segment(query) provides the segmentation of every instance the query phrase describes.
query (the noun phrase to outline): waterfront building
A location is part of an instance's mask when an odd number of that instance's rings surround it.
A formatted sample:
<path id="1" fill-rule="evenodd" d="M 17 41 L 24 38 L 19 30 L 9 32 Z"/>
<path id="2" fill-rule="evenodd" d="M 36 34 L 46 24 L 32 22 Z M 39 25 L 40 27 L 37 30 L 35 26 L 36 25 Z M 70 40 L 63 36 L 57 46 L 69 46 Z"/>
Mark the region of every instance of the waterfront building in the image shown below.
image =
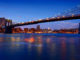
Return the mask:
<path id="1" fill-rule="evenodd" d="M 24 28 L 24 32 L 26 33 L 30 30 L 28 28 Z"/>
<path id="2" fill-rule="evenodd" d="M 5 18 L 0 18 L 0 27 L 1 27 L 5 26 L 6 20 Z"/>
<path id="3" fill-rule="evenodd" d="M 79 35 L 80 33 L 80 22 L 79 24 Z"/>
<path id="4" fill-rule="evenodd" d="M 40 30 L 40 25 L 37 25 L 37 30 Z"/>
<path id="5" fill-rule="evenodd" d="M 13 28 L 12 31 L 14 33 L 23 33 L 23 30 L 21 28 L 17 27 L 18 28 Z"/>
<path id="6" fill-rule="evenodd" d="M 29 32 L 34 33 L 36 32 L 36 29 L 35 28 L 31 28 L 30 30 L 29 28 Z"/>

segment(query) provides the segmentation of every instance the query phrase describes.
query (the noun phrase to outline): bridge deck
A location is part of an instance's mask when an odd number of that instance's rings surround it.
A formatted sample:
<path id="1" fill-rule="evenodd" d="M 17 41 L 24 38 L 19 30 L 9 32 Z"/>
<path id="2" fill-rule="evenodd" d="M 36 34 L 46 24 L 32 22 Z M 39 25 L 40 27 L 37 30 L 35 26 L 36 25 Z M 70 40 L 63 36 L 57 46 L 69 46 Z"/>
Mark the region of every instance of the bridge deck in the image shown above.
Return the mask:
<path id="1" fill-rule="evenodd" d="M 76 16 L 72 16 L 66 17 L 61 17 L 51 18 L 43 19 L 36 21 L 27 22 L 23 23 L 20 23 L 12 25 L 10 25 L 14 27 L 18 26 L 29 25 L 41 23 L 47 22 L 58 21 L 71 20 L 76 19 L 80 19 L 80 15 Z"/>

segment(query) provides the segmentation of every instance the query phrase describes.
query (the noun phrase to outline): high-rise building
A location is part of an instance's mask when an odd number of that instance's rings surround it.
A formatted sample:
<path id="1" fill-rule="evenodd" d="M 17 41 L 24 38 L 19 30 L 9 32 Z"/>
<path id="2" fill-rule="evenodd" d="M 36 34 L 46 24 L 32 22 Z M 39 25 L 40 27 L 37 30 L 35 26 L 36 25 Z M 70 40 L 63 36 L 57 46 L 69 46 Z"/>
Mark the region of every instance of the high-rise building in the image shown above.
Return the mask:
<path id="1" fill-rule="evenodd" d="M 37 30 L 40 30 L 40 25 L 37 25 Z"/>

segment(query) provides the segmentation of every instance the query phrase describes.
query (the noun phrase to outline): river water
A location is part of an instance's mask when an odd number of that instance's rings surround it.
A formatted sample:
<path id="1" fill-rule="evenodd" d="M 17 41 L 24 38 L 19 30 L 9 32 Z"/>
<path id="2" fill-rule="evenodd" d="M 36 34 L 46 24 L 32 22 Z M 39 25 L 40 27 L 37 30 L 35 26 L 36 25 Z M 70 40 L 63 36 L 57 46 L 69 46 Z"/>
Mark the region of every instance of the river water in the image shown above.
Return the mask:
<path id="1" fill-rule="evenodd" d="M 22 33 L 20 34 L 0 34 L 0 60 L 80 60 L 80 35 L 78 34 L 30 34 Z"/>

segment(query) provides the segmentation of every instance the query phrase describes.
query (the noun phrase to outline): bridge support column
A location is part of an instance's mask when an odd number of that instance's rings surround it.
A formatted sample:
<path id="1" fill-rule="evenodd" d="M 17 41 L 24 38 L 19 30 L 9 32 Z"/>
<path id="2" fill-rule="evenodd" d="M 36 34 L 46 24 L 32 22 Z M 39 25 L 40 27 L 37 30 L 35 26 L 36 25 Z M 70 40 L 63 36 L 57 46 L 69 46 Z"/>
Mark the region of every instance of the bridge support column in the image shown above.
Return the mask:
<path id="1" fill-rule="evenodd" d="M 13 28 L 15 27 L 11 26 L 12 24 L 12 20 L 6 20 L 5 23 L 5 32 L 3 32 L 7 34 L 12 33 L 12 28 Z"/>
<path id="2" fill-rule="evenodd" d="M 5 29 L 5 33 L 8 34 L 12 33 L 12 27 L 7 26 Z"/>

